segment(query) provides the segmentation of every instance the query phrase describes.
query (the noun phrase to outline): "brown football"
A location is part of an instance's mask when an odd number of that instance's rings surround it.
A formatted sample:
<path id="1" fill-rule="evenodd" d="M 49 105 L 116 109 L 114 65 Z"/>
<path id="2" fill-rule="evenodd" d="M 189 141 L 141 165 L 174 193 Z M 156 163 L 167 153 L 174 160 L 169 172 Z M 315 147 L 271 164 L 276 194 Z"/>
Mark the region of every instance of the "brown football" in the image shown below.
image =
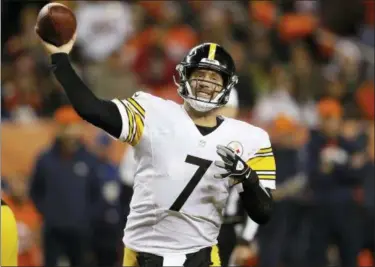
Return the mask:
<path id="1" fill-rule="evenodd" d="M 35 28 L 37 34 L 46 42 L 54 45 L 59 47 L 69 42 L 72 38 L 75 32 L 77 27 L 77 23 L 76 18 L 72 10 L 66 6 L 62 4 L 56 3 L 51 3 L 44 6 L 39 12 Z"/>

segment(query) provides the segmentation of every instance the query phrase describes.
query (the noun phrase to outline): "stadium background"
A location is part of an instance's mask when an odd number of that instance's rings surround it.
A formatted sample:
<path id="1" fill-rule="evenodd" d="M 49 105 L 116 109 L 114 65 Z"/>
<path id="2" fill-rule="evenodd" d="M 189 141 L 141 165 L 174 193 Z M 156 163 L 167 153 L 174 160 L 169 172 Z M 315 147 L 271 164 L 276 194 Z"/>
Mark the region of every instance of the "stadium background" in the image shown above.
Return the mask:
<path id="1" fill-rule="evenodd" d="M 358 266 L 370 266 L 374 247 L 374 121 L 374 1 L 331 0 L 319 1 L 278 0 L 271 1 L 60 1 L 74 9 L 78 17 L 78 42 L 71 56 L 77 70 L 85 81 L 98 96 L 108 99 L 129 97 L 140 88 L 159 96 L 181 102 L 177 94 L 172 78 L 175 66 L 192 46 L 204 41 L 215 41 L 227 48 L 236 61 L 240 81 L 237 87 L 239 118 L 263 127 L 269 132 L 274 146 L 280 148 L 280 155 L 287 155 L 290 151 L 298 153 L 299 157 L 285 160 L 276 156 L 277 168 L 284 170 L 296 165 L 295 174 L 307 174 L 307 185 L 293 191 L 293 183 L 287 183 L 292 174 L 277 181 L 281 188 L 275 199 L 287 206 L 277 217 L 278 222 L 269 226 L 268 232 L 276 234 L 268 240 L 277 247 L 293 244 L 287 253 L 276 251 L 280 256 L 280 263 L 286 261 L 283 254 L 298 254 L 300 259 L 308 258 L 305 254 L 311 244 L 309 236 L 320 230 L 311 224 L 314 213 L 314 192 L 310 192 L 308 172 L 309 159 L 303 157 L 303 152 L 310 139 L 310 129 L 319 128 L 320 119 L 325 116 L 344 117 L 340 135 L 354 141 L 364 135 L 366 139 L 361 148 L 361 164 L 368 166 L 351 184 L 344 185 L 350 192 L 356 210 L 339 222 L 337 226 L 351 224 L 352 216 L 357 216 L 361 224 L 356 227 L 343 228 L 356 233 L 362 248 L 358 256 Z M 59 124 L 75 120 L 64 107 L 69 104 L 61 88 L 48 71 L 49 62 L 38 43 L 33 30 L 39 8 L 48 2 L 4 0 L 2 4 L 1 117 L 1 172 L 2 196 L 10 201 L 19 224 L 20 246 L 20 266 L 37 266 L 43 262 L 43 216 L 37 212 L 29 195 L 30 180 L 35 174 L 38 156 L 54 142 Z M 81 134 L 91 153 L 115 170 L 120 165 L 127 147 L 110 139 L 92 126 L 84 125 Z M 120 183 L 108 188 L 103 182 L 100 193 L 104 202 L 118 189 Z M 338 264 L 337 246 L 332 242 L 327 251 L 331 264 Z M 103 214 L 111 209 L 121 212 L 128 203 L 113 202 L 103 207 Z M 255 244 L 250 262 L 256 263 L 261 255 L 275 253 L 272 247 L 263 254 Z M 297 218 L 297 224 L 291 225 L 287 218 Z M 127 196 L 132 190 L 120 186 Z M 120 181 L 122 174 L 121 169 L 115 177 Z M 293 228 L 301 231 L 276 230 Z M 323 217 L 328 223 L 333 218 Z"/>

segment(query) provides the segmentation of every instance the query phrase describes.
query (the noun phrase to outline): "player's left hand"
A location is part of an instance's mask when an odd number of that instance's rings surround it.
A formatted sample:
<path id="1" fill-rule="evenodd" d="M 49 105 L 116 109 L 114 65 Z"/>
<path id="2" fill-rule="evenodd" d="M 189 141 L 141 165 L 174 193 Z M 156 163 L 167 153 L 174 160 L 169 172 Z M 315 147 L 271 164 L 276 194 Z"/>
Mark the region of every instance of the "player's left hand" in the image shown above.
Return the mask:
<path id="1" fill-rule="evenodd" d="M 215 165 L 220 168 L 221 168 L 227 171 L 224 173 L 214 175 L 215 178 L 224 178 L 229 177 L 235 180 L 235 184 L 240 183 L 249 178 L 252 171 L 245 161 L 232 150 L 229 148 L 218 144 L 217 149 L 217 154 L 221 157 L 223 161 L 215 161 Z"/>

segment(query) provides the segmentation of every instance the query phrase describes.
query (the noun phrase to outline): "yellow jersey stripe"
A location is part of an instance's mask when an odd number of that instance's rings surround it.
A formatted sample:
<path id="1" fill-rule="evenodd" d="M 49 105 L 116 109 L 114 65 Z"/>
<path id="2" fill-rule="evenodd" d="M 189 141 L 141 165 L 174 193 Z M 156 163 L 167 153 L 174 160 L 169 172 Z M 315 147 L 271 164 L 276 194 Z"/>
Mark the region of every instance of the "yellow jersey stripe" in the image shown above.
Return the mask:
<path id="1" fill-rule="evenodd" d="M 139 141 L 143 133 L 144 129 L 144 122 L 142 114 L 140 114 L 138 108 L 136 107 L 136 103 L 131 104 L 133 103 L 130 101 L 125 101 L 127 102 L 120 101 L 124 107 L 127 113 L 129 126 L 129 129 L 127 137 L 125 141 L 133 146 L 135 146 Z"/>
<path id="2" fill-rule="evenodd" d="M 127 113 L 128 119 L 128 134 L 126 138 L 125 142 L 129 142 L 130 140 L 131 134 L 133 131 L 133 120 L 131 114 L 131 112 L 127 106 L 124 102 L 120 100 L 120 102 L 124 107 Z"/>
<path id="3" fill-rule="evenodd" d="M 274 180 L 276 179 L 276 175 L 258 175 L 258 178 L 261 180 Z"/>
<path id="4" fill-rule="evenodd" d="M 212 44 L 214 43 L 210 44 L 209 52 L 208 55 L 208 59 L 210 60 L 214 60 L 215 58 L 216 51 L 217 45 L 218 44 Z"/>
<path id="5" fill-rule="evenodd" d="M 263 148 L 259 150 L 256 154 L 261 153 L 267 153 L 272 152 L 272 147 L 267 147 L 269 148 Z"/>
<path id="6" fill-rule="evenodd" d="M 133 131 L 131 132 L 131 136 L 129 142 L 130 144 L 133 143 L 135 137 L 137 132 L 137 126 L 135 116 L 138 113 L 133 112 L 129 106 L 129 111 L 131 114 L 133 125 Z"/>
<path id="7" fill-rule="evenodd" d="M 247 161 L 247 163 L 249 166 L 251 168 L 256 171 L 276 171 L 276 167 L 275 160 L 273 156 L 269 156 L 265 157 L 256 157 L 251 159 Z"/>
<path id="8" fill-rule="evenodd" d="M 134 113 L 135 117 L 136 131 L 133 139 L 131 143 L 132 146 L 134 146 L 138 144 L 143 134 L 144 128 L 144 123 L 142 118 L 139 113 Z"/>
<path id="9" fill-rule="evenodd" d="M 217 245 L 213 245 L 215 246 L 212 246 L 211 255 L 210 254 L 211 258 L 211 263 L 210 267 L 217 267 L 221 266 L 221 261 L 219 251 L 219 249 Z"/>
<path id="10" fill-rule="evenodd" d="M 138 111 L 143 118 L 145 117 L 145 111 L 142 107 L 137 101 L 132 98 L 128 98 L 128 102 L 134 107 L 136 111 Z"/>

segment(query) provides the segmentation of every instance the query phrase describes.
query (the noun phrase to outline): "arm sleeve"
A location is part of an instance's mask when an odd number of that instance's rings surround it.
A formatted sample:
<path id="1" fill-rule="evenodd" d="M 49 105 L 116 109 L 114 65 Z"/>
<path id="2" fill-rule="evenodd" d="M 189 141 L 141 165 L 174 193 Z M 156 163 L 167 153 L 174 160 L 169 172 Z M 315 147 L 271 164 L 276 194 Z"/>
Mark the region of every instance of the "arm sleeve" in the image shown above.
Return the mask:
<path id="1" fill-rule="evenodd" d="M 271 145 L 268 134 L 265 133 L 262 137 L 259 143 L 261 148 L 246 162 L 252 170 L 252 174 L 253 178 L 245 180 L 244 182 L 236 186 L 246 211 L 251 219 L 258 224 L 263 224 L 269 221 L 273 208 L 273 200 L 271 192 L 271 189 L 275 189 L 276 171 L 276 165 Z M 257 182 L 248 182 L 251 180 Z"/>
<path id="2" fill-rule="evenodd" d="M 115 103 L 97 98 L 78 76 L 74 70 L 69 60 L 69 56 L 64 53 L 59 53 L 51 55 L 52 63 L 52 69 L 56 78 L 62 86 L 73 107 L 76 111 L 83 119 L 107 132 L 118 139 L 123 129 L 123 121 L 120 112 Z"/>
<path id="3" fill-rule="evenodd" d="M 240 197 L 246 211 L 248 215 L 252 220 L 258 224 L 265 224 L 270 220 L 273 209 L 273 204 L 274 204 L 270 188 L 264 188 L 259 181 L 255 184 L 244 181 L 242 184 L 244 190 L 240 193 Z"/>

